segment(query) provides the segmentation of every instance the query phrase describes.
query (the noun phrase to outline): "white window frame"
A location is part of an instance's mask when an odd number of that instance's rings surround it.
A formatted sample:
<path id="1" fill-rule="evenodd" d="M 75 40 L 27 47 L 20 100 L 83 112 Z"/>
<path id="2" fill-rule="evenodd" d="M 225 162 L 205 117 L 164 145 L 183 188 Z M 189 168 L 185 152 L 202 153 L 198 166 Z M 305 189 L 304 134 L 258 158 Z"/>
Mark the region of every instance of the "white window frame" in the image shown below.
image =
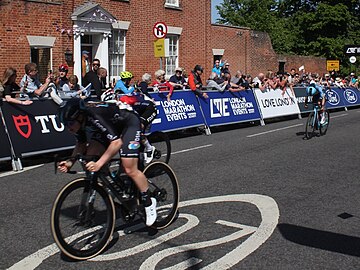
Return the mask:
<path id="1" fill-rule="evenodd" d="M 166 6 L 179 7 L 179 0 L 165 0 L 165 4 Z"/>
<path id="2" fill-rule="evenodd" d="M 179 60 L 179 36 L 177 35 L 167 35 L 167 37 L 165 40 L 165 61 L 164 69 L 166 73 L 167 76 L 171 76 L 171 75 L 175 74 L 175 70 L 178 66 Z"/>
<path id="3" fill-rule="evenodd" d="M 120 77 L 120 72 L 125 70 L 126 44 L 126 30 L 120 29 L 114 29 L 113 28 L 111 37 L 109 39 L 109 70 L 110 82 L 114 81 L 113 80 L 113 79 L 118 80 Z"/>

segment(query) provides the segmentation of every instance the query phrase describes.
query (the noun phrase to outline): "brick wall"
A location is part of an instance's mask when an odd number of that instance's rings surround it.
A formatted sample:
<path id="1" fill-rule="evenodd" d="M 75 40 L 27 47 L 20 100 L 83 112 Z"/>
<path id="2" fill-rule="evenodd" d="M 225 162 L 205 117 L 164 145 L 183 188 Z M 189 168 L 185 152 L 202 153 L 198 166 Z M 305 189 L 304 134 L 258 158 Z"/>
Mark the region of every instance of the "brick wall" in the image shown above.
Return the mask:
<path id="1" fill-rule="evenodd" d="M 202 64 L 205 68 L 204 78 L 208 76 L 213 65 L 213 56 L 212 49 L 226 49 L 223 58 L 229 61 L 231 71 L 241 70 L 256 76 L 258 72 L 263 72 L 269 69 L 277 71 L 279 58 L 272 49 L 270 37 L 265 33 L 252 31 L 248 28 L 211 25 L 211 1 L 205 0 L 192 1 L 188 0 L 180 0 L 181 9 L 164 8 L 164 0 L 147 1 L 143 0 L 118 1 L 110 0 L 92 1 L 98 3 L 118 20 L 131 22 L 126 38 L 126 67 L 133 72 L 136 78 L 140 79 L 143 73 L 147 72 L 153 75 L 160 66 L 159 59 L 154 57 L 153 43 L 155 39 L 152 33 L 152 26 L 159 21 L 166 22 L 167 26 L 182 27 L 182 33 L 179 40 L 179 66 L 184 67 L 188 73 L 197 64 Z M 1 17 L 0 22 L 0 67 L 13 66 L 18 70 L 18 78 L 24 74 L 24 65 L 30 61 L 30 48 L 26 35 L 56 37 L 55 45 L 52 50 L 53 70 L 57 70 L 58 65 L 65 62 L 64 54 L 66 50 L 73 51 L 73 34 L 60 33 L 59 29 L 72 29 L 71 15 L 77 7 L 82 5 L 87 1 L 79 0 L 2 0 L 0 6 Z M 322 58 L 286 56 L 286 69 L 304 65 L 308 71 L 320 72 L 327 67 Z M 69 76 L 73 71 L 70 64 Z"/>

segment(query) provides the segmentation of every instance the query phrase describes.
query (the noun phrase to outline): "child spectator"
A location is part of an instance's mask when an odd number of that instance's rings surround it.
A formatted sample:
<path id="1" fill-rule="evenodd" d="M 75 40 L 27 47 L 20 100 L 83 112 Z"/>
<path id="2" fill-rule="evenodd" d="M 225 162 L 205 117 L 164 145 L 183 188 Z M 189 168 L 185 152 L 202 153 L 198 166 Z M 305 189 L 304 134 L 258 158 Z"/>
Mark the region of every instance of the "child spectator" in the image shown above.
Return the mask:
<path id="1" fill-rule="evenodd" d="M 78 97 L 85 98 L 89 96 L 90 94 L 90 86 L 89 86 L 86 88 L 83 87 L 78 84 L 78 77 L 75 75 L 71 75 L 69 78 L 68 83 L 63 85 L 63 90 L 62 90 L 66 97 Z"/>

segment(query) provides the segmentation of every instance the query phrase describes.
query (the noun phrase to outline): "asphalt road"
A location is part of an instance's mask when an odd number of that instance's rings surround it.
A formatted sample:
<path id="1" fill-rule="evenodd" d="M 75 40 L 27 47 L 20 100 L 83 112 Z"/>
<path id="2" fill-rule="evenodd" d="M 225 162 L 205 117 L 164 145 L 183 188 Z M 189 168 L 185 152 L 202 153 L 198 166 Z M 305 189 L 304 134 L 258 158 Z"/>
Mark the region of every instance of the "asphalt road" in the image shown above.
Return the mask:
<path id="1" fill-rule="evenodd" d="M 53 164 L 49 163 L 14 174 L 0 173 L 0 269 L 65 269 L 269 269 L 360 269 L 360 204 L 359 161 L 360 109 L 331 112 L 331 122 L 327 135 L 306 140 L 302 139 L 306 119 L 291 119 L 269 123 L 264 126 L 252 126 L 240 125 L 225 129 L 214 129 L 211 136 L 193 134 L 172 140 L 173 154 L 170 163 L 177 175 L 180 185 L 181 196 L 180 215 L 174 224 L 154 235 L 145 230 L 114 239 L 108 249 L 102 254 L 90 261 L 76 262 L 67 259 L 58 252 L 51 235 L 49 223 L 52 204 L 57 193 L 64 184 L 75 176 L 69 175 L 53 174 Z"/>

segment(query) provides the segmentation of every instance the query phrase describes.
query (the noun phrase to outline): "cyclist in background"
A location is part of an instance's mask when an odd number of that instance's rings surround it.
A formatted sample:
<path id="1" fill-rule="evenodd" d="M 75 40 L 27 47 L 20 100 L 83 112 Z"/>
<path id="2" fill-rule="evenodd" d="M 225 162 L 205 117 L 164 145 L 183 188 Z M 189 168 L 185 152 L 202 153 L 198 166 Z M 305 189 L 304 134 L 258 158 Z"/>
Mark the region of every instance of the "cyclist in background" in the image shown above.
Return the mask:
<path id="1" fill-rule="evenodd" d="M 145 175 L 138 168 L 138 164 L 141 128 L 139 119 L 135 113 L 124 109 L 120 109 L 116 104 L 104 103 L 91 103 L 85 104 L 82 99 L 75 98 L 67 101 L 64 106 L 60 106 L 58 115 L 60 120 L 68 129 L 72 133 L 76 136 L 77 142 L 73 154 L 102 155 L 96 162 L 91 161 L 86 164 L 86 168 L 92 172 L 98 171 L 105 165 L 120 151 L 121 162 L 125 172 L 135 183 L 141 194 L 141 203 L 144 205 L 146 214 L 146 225 L 151 226 L 155 221 L 157 217 L 156 210 L 156 199 L 151 197 L 148 192 L 148 182 Z M 61 172 L 66 172 L 73 166 L 74 160 L 69 160 L 59 162 L 58 167 Z"/>
<path id="2" fill-rule="evenodd" d="M 156 107 L 151 97 L 147 92 L 143 93 L 145 91 L 140 91 L 137 87 L 130 84 L 133 77 L 132 72 L 124 71 L 120 73 L 121 80 L 116 83 L 114 90 L 108 90 L 103 93 L 101 97 L 101 101 L 110 101 L 114 100 L 119 101 L 118 105 L 121 107 L 127 107 L 129 104 L 134 110 L 139 115 L 141 124 L 141 141 L 145 148 L 145 154 L 144 159 L 147 164 L 151 162 L 153 158 L 155 150 L 155 147 L 151 145 L 145 135 L 145 130 L 156 117 L 157 113 Z M 118 95 L 119 90 L 126 95 Z"/>
<path id="3" fill-rule="evenodd" d="M 308 106 L 308 100 L 311 95 L 312 99 L 312 103 L 315 105 L 315 104 L 319 105 L 320 109 L 320 115 L 321 117 L 320 124 L 325 124 L 326 118 L 325 120 L 325 115 L 323 112 L 325 111 L 326 95 L 324 90 L 322 86 L 318 84 L 315 83 L 315 81 L 311 81 L 309 86 L 306 89 L 307 97 L 306 95 L 304 107 L 307 108 Z"/>

